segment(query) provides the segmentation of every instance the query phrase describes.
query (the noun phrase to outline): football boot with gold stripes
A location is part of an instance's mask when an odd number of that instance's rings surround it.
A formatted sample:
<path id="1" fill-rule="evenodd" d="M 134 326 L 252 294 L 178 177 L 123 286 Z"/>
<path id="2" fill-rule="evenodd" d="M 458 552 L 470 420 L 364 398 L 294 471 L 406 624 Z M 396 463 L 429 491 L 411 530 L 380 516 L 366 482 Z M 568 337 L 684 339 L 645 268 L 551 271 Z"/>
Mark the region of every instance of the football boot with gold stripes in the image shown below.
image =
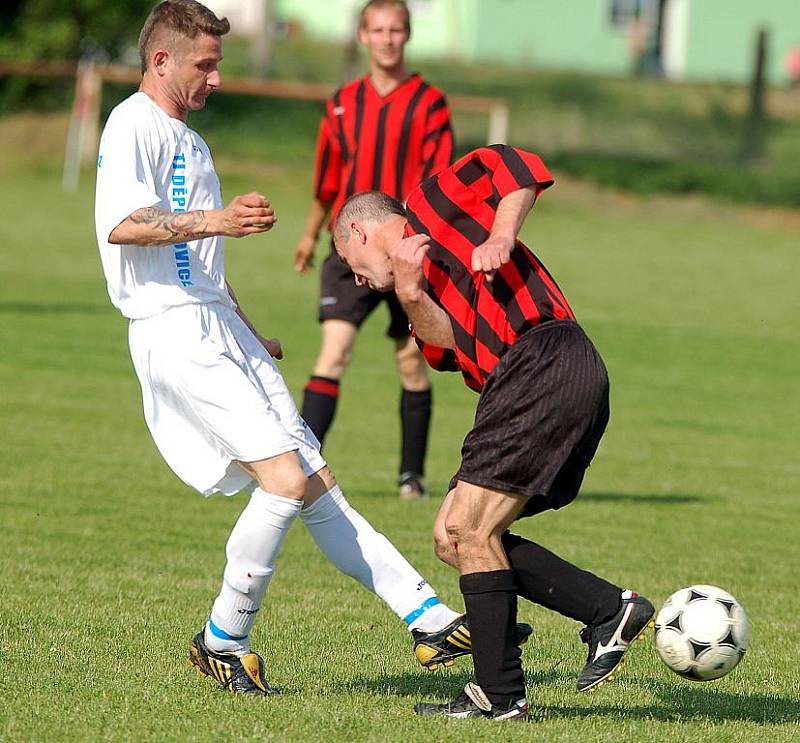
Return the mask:
<path id="1" fill-rule="evenodd" d="M 456 658 L 472 653 L 471 637 L 466 615 L 460 615 L 455 620 L 439 631 L 427 633 L 416 629 L 411 631 L 414 642 L 414 653 L 420 664 L 428 670 L 435 671 L 441 666 L 449 667 L 453 665 Z M 532 627 L 526 623 L 517 623 L 516 628 L 516 642 L 518 646 L 524 644 L 529 638 L 533 631 Z"/>
<path id="2" fill-rule="evenodd" d="M 257 653 L 249 653 L 240 657 L 233 654 L 218 653 L 210 649 L 204 641 L 203 630 L 194 637 L 190 647 L 189 662 L 204 676 L 209 676 L 231 692 L 259 696 L 266 696 L 280 693 L 280 691 L 270 686 L 264 677 L 264 661 Z"/>

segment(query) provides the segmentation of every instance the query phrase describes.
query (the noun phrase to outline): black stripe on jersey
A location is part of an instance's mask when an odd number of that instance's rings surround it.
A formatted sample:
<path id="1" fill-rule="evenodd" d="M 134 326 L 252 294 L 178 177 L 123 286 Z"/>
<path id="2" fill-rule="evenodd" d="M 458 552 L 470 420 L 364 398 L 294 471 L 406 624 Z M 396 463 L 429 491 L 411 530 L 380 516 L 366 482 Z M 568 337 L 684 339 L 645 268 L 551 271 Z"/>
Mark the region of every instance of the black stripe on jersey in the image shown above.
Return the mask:
<path id="1" fill-rule="evenodd" d="M 569 307 L 562 303 L 561 298 L 556 295 L 552 295 L 552 301 L 557 303 L 560 308 L 565 312 L 568 317 L 572 317 L 573 315 L 572 311 Z M 556 281 L 543 264 L 539 261 L 539 269 L 551 280 L 553 284 L 558 290 L 558 294 L 562 294 Z"/>
<path id="2" fill-rule="evenodd" d="M 424 138 L 422 142 L 426 142 L 433 138 L 437 137 L 449 130 L 450 130 L 451 126 L 449 121 L 447 121 L 438 128 L 427 133 Z"/>
<path id="3" fill-rule="evenodd" d="M 428 116 L 446 107 L 446 99 L 442 96 L 436 100 L 428 106 L 427 112 Z"/>
<path id="4" fill-rule="evenodd" d="M 493 296 L 498 303 L 504 307 L 508 322 L 513 330 L 519 334 L 530 325 L 530 322 L 525 316 L 521 309 L 513 291 L 500 272 L 496 272 L 491 285 L 491 289 Z"/>
<path id="5" fill-rule="evenodd" d="M 321 159 L 318 177 L 319 186 L 316 194 L 318 197 L 325 180 L 328 168 L 330 153 L 330 144 L 329 140 L 326 140 Z"/>
<path id="6" fill-rule="evenodd" d="M 476 322 L 475 337 L 481 341 L 496 357 L 500 358 L 507 349 L 508 345 L 500 339 L 496 332 L 481 314 L 477 311 L 476 316 Z M 489 373 L 487 370 L 481 369 L 483 376 L 488 377 Z M 492 287 L 493 294 L 496 298 L 496 293 Z M 495 273 L 495 281 L 499 274 Z"/>
<path id="7" fill-rule="evenodd" d="M 348 163 L 350 155 L 345 134 L 343 128 L 343 116 L 335 115 L 337 135 L 339 141 L 342 159 L 344 163 Z M 334 110 L 338 110 L 342 108 L 341 103 L 341 90 L 337 90 L 333 97 Z"/>
<path id="8" fill-rule="evenodd" d="M 504 163 L 517 182 L 522 187 L 527 187 L 536 181 L 531 171 L 513 147 L 502 145 L 493 145 L 489 148 L 496 150 L 502 157 Z"/>
<path id="9" fill-rule="evenodd" d="M 511 251 L 511 260 L 519 272 L 527 290 L 533 299 L 541 317 L 553 317 L 553 306 L 546 287 L 538 276 L 535 276 L 535 268 L 533 263 L 525 253 L 528 248 L 523 248 L 518 245 Z"/>
<path id="10" fill-rule="evenodd" d="M 408 146 L 408 141 L 414 116 L 414 112 L 426 90 L 430 87 L 426 82 L 422 82 L 410 100 L 404 116 L 398 148 L 395 168 L 396 178 L 396 184 L 394 196 L 401 199 L 403 180 L 403 175 L 406 169 L 406 158 Z"/>
<path id="11" fill-rule="evenodd" d="M 457 170 L 455 174 L 460 181 L 466 186 L 470 186 L 482 177 L 482 176 L 487 175 L 486 171 L 481 167 L 479 163 L 474 160 L 470 160 Z"/>
<path id="12" fill-rule="evenodd" d="M 354 135 L 354 141 L 357 145 L 360 139 L 364 109 L 364 99 L 366 87 L 366 83 L 363 79 L 358 86 L 356 97 L 356 113 Z M 355 193 L 355 187 L 356 175 L 358 167 L 358 155 L 359 151 L 357 147 L 354 156 L 353 163 L 347 185 L 345 198 L 347 198 Z"/>
<path id="13" fill-rule="evenodd" d="M 488 205 L 496 212 L 497 209 L 501 200 L 499 192 L 493 184 L 493 191 L 491 195 L 484 199 L 484 203 Z"/>
<path id="14" fill-rule="evenodd" d="M 422 189 L 426 199 L 433 210 L 446 222 L 470 241 L 475 247 L 481 244 L 489 238 L 490 232 L 486 229 L 468 213 L 462 209 L 445 194 L 440 185 L 438 179 L 432 179 L 424 182 Z"/>
<path id="15" fill-rule="evenodd" d="M 385 133 L 386 121 L 390 108 L 390 104 L 386 103 L 381 109 L 378 120 L 376 137 L 372 184 L 372 189 L 376 191 L 380 191 L 383 164 L 385 141 Z"/>

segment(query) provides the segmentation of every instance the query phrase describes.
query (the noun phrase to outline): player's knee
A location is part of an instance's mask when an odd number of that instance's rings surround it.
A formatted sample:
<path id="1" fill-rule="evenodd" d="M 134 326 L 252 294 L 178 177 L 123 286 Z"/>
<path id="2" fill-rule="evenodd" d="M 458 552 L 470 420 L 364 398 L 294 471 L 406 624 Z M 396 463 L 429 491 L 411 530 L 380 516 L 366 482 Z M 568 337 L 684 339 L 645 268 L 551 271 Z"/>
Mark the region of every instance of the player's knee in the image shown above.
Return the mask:
<path id="1" fill-rule="evenodd" d="M 337 379 L 341 378 L 352 360 L 352 348 L 339 346 L 326 346 L 321 352 L 315 368 L 315 375 Z"/>
<path id="2" fill-rule="evenodd" d="M 272 472 L 265 476 L 259 476 L 257 480 L 260 488 L 266 492 L 286 498 L 302 501 L 305 496 L 307 484 L 307 478 L 299 464 L 295 467 L 284 467 L 278 472 Z"/>
<path id="3" fill-rule="evenodd" d="M 429 388 L 429 384 L 425 362 L 415 343 L 411 342 L 397 350 L 396 355 L 397 368 L 403 387 L 410 390 L 421 391 Z"/>
<path id="4" fill-rule="evenodd" d="M 434 534 L 434 551 L 438 559 L 446 564 L 458 568 L 458 557 L 449 539 L 444 535 Z"/>
<path id="5" fill-rule="evenodd" d="M 476 554 L 485 550 L 488 546 L 488 540 L 482 532 L 474 527 L 474 525 L 467 523 L 456 518 L 449 518 L 446 523 L 445 527 L 448 540 L 451 546 L 461 554 Z"/>

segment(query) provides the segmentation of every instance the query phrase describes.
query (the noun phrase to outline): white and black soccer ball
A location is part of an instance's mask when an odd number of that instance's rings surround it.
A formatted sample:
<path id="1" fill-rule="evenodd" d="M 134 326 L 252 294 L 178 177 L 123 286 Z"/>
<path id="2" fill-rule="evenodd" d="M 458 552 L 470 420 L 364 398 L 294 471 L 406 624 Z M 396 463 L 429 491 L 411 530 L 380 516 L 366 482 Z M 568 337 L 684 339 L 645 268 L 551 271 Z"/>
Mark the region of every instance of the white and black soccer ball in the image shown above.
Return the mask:
<path id="1" fill-rule="evenodd" d="M 695 585 L 676 591 L 667 599 L 657 615 L 655 640 L 657 650 L 663 662 L 676 673 L 686 678 L 697 681 L 707 681 L 723 677 L 736 667 L 747 649 L 749 636 L 749 624 L 744 609 L 732 595 L 717 587 L 709 585 Z"/>

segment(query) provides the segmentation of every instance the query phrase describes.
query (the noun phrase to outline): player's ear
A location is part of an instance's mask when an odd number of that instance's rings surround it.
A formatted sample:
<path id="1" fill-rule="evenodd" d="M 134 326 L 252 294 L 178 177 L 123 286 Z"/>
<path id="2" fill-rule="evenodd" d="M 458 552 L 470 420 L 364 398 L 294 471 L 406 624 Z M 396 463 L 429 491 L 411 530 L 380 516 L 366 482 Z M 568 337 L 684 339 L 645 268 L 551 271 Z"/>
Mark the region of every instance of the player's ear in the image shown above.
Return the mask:
<path id="1" fill-rule="evenodd" d="M 367 241 L 367 235 L 365 230 L 362 225 L 356 222 L 352 222 L 350 226 L 351 232 L 355 237 L 361 245 L 365 245 Z"/>
<path id="2" fill-rule="evenodd" d="M 155 71 L 162 75 L 164 74 L 167 63 L 170 57 L 170 52 L 164 49 L 158 49 L 152 54 L 151 65 Z"/>

